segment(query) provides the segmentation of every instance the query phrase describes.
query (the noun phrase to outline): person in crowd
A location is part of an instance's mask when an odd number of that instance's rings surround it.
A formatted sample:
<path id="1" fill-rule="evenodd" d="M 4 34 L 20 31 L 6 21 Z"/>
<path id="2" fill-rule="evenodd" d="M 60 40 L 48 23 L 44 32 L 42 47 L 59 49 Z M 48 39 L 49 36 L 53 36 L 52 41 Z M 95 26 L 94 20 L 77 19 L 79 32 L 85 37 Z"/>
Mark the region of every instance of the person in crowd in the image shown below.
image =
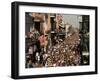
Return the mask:
<path id="1" fill-rule="evenodd" d="M 32 60 L 29 60 L 27 64 L 27 68 L 33 68 L 33 65 Z"/>

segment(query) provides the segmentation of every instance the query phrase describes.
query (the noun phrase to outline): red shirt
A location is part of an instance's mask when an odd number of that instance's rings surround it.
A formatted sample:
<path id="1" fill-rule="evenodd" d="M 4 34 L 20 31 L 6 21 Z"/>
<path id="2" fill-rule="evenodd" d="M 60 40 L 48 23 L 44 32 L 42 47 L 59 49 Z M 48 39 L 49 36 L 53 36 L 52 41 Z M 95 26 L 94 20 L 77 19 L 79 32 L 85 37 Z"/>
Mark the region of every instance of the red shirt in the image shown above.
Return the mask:
<path id="1" fill-rule="evenodd" d="M 38 39 L 42 45 L 43 42 L 44 44 L 44 35 L 40 36 Z"/>

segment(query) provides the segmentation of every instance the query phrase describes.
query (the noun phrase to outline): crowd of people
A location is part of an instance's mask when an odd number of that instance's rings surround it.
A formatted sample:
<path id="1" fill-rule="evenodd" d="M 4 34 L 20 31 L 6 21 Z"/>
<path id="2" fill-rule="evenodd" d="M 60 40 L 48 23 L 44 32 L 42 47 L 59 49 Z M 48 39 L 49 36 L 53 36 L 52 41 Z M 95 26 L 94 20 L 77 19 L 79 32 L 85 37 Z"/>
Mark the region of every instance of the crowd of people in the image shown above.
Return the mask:
<path id="1" fill-rule="evenodd" d="M 67 38 L 63 39 L 56 39 L 58 43 L 55 45 L 51 47 L 47 50 L 47 52 L 46 56 L 48 56 L 48 57 L 45 64 L 47 65 L 45 66 L 71 66 L 80 65 L 81 63 L 80 47 L 80 40 L 78 31 L 74 32 L 71 32 L 69 33 Z"/>
<path id="2" fill-rule="evenodd" d="M 64 34 L 62 35 L 60 35 L 61 31 L 59 33 L 59 31 L 55 33 L 51 33 L 50 31 L 45 33 L 44 35 L 44 33 L 40 33 L 39 31 L 34 28 L 35 29 L 31 31 L 33 32 L 27 32 L 26 35 L 26 39 L 25 37 L 26 43 L 25 41 L 26 45 L 25 47 L 26 59 L 26 68 L 41 67 L 48 67 L 65 66 L 73 66 L 80 65 L 81 61 L 80 50 L 80 39 L 78 30 L 72 30 L 74 31 L 68 30 L 70 31 L 65 33 L 68 33 L 67 39 Z M 52 36 L 53 34 L 53 38 Z"/>

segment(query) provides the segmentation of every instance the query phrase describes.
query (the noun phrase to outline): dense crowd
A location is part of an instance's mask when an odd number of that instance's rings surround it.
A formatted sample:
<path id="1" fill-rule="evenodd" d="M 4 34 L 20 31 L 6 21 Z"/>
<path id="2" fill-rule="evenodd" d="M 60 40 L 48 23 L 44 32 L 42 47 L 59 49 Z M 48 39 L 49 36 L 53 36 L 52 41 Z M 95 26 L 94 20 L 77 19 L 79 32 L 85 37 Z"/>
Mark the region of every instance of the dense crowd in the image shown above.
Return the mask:
<path id="1" fill-rule="evenodd" d="M 45 34 L 41 33 L 35 29 L 31 32 L 26 33 L 26 44 L 25 48 L 26 56 L 26 68 L 39 67 L 49 67 L 64 66 L 75 66 L 80 65 L 81 61 L 80 50 L 80 39 L 78 30 L 73 32 L 68 32 L 68 34 L 67 38 L 63 35 L 59 35 L 60 32 L 56 32 L 56 35 L 55 33 L 52 39 L 51 34 L 50 32 Z"/>

